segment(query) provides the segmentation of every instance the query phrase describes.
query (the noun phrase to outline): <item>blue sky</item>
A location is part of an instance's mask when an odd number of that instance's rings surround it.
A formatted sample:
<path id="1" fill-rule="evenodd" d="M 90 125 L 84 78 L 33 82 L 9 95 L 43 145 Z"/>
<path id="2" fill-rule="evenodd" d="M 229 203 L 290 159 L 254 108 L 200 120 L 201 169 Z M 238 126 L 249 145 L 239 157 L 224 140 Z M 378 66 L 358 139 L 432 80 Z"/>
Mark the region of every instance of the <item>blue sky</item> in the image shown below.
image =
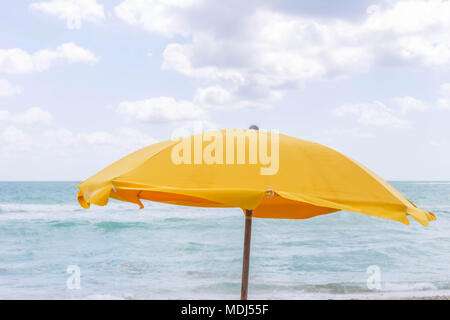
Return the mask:
<path id="1" fill-rule="evenodd" d="M 174 132 L 194 132 L 202 128 L 246 128 L 252 124 L 327 145 L 361 162 L 386 179 L 413 180 L 450 180 L 450 151 L 448 139 L 450 132 L 450 1 L 365 1 L 297 1 L 117 0 L 51 0 L 46 1 L 1 1 L 0 15 L 0 180 L 83 180 L 122 156 L 153 142 L 169 139 Z"/>

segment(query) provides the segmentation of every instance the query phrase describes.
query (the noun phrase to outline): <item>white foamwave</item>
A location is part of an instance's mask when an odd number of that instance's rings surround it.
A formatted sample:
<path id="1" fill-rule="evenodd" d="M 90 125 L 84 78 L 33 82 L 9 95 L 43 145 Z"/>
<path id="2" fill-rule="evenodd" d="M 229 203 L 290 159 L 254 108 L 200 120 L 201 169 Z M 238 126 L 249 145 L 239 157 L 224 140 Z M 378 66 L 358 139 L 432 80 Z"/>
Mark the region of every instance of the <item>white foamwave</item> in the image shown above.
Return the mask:
<path id="1" fill-rule="evenodd" d="M 422 182 L 407 182 L 410 184 L 427 185 L 449 185 L 450 183 L 449 181 L 424 181 Z"/>
<path id="2" fill-rule="evenodd" d="M 384 290 L 382 291 L 391 292 L 411 292 L 422 291 L 437 290 L 436 286 L 429 282 L 406 283 L 398 283 L 386 282 L 384 285 Z"/>
<path id="3" fill-rule="evenodd" d="M 120 297 L 108 294 L 93 294 L 86 297 L 85 300 L 124 300 L 127 298 L 121 297 Z"/>
<path id="4" fill-rule="evenodd" d="M 148 203 L 144 209 L 140 210 L 136 205 L 124 203 L 113 202 L 104 207 L 93 206 L 88 210 L 83 209 L 77 204 L 0 204 L 0 221 L 19 220 L 56 220 L 60 221 L 75 220 L 103 221 L 134 222 L 148 222 L 157 219 L 183 218 L 196 219 L 213 219 L 232 216 L 238 216 L 242 215 L 242 210 L 235 208 L 231 209 L 215 208 L 195 208 L 178 206 L 155 203 Z"/>

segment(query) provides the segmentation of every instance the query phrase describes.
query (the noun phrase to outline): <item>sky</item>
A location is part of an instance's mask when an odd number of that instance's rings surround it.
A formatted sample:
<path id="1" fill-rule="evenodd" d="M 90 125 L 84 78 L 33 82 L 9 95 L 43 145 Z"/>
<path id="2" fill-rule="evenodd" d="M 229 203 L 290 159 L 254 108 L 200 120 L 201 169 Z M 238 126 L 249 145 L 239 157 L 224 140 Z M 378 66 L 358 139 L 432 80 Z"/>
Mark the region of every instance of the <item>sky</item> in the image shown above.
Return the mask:
<path id="1" fill-rule="evenodd" d="M 225 128 L 247 128 L 252 125 L 324 144 L 362 163 L 387 180 L 450 180 L 450 2 L 442 0 L 372 0 L 313 1 L 251 0 L 242 1 L 174 0 L 84 0 L 13 1 L 0 0 L 0 180 L 83 180 L 125 155 L 149 144 L 169 139 L 175 134 Z"/>

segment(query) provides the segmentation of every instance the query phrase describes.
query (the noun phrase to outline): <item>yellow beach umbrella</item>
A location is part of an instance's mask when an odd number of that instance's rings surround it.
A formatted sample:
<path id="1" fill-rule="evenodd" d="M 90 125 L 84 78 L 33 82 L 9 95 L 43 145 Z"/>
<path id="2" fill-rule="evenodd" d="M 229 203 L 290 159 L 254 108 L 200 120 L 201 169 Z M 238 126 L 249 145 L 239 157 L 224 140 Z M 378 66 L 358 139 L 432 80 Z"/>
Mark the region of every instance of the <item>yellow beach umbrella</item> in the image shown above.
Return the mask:
<path id="1" fill-rule="evenodd" d="M 83 208 L 89 208 L 90 204 L 105 206 L 110 198 L 135 203 L 143 209 L 142 199 L 179 205 L 205 207 L 240 207 L 245 213 L 244 249 L 241 299 L 247 299 L 251 226 L 252 218 L 304 219 L 345 210 L 393 220 L 409 225 L 408 215 L 425 226 L 436 217 L 431 213 L 420 209 L 386 182 L 361 164 L 336 151 L 319 144 L 272 132 L 252 130 L 229 129 L 208 132 L 154 144 L 139 150 L 114 163 L 78 185 L 78 201 Z"/>

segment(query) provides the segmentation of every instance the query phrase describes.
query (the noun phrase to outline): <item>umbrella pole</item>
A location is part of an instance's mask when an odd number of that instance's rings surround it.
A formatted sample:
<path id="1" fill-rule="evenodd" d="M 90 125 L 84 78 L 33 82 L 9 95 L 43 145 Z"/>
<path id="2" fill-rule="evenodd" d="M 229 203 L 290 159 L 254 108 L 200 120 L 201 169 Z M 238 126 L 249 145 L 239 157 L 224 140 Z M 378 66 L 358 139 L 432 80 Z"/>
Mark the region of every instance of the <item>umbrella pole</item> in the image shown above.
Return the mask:
<path id="1" fill-rule="evenodd" d="M 247 300 L 249 271 L 250 257 L 251 230 L 252 222 L 252 210 L 246 210 L 245 215 L 245 230 L 244 237 L 243 260 L 242 276 L 241 287 L 241 300 Z"/>

